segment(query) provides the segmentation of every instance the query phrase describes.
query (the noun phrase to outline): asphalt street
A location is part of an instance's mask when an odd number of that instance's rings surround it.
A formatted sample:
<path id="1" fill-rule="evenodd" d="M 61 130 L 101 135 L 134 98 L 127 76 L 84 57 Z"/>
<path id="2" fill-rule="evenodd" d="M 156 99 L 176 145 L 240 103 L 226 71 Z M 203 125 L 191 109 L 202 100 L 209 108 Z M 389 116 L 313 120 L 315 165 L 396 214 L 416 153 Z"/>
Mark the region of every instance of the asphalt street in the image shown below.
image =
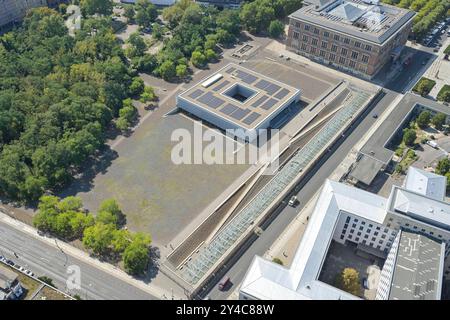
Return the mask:
<path id="1" fill-rule="evenodd" d="M 110 274 L 66 254 L 60 250 L 34 238 L 25 233 L 6 224 L 0 223 L 0 254 L 31 271 L 37 276 L 46 276 L 52 279 L 58 289 L 72 295 L 77 293 L 83 300 L 152 300 L 157 298 L 111 275 Z M 81 281 L 81 290 L 77 290 L 67 291 L 66 280 L 69 275 L 67 272 L 67 267 L 77 265 L 80 269 Z M 18 258 L 14 256 L 14 251 L 18 256 Z"/>
<path id="2" fill-rule="evenodd" d="M 315 168 L 301 183 L 303 186 L 297 194 L 300 204 L 295 208 L 288 206 L 284 207 L 280 213 L 274 218 L 270 224 L 258 238 L 250 246 L 240 257 L 238 261 L 227 270 L 226 275 L 230 277 L 232 285 L 228 287 L 226 291 L 220 291 L 215 285 L 207 295 L 213 300 L 217 300 L 226 299 L 237 287 L 241 282 L 252 260 L 255 255 L 263 256 L 273 243 L 286 228 L 295 218 L 303 207 L 321 187 L 324 182 L 344 159 L 354 146 L 374 123 L 377 120 L 371 116 L 374 114 L 381 114 L 386 109 L 398 94 L 389 90 L 387 93 L 359 124 L 355 124 L 355 128 L 328 158 L 318 165 Z"/>

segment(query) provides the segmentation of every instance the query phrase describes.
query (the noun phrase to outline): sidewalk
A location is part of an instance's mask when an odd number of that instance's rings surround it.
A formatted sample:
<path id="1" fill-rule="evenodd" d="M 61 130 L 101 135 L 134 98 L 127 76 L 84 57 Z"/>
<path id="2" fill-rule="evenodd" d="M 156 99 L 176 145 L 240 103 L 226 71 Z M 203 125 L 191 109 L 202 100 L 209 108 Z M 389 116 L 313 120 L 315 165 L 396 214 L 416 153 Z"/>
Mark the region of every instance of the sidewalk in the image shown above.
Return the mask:
<path id="1" fill-rule="evenodd" d="M 57 245 L 54 238 L 44 237 L 38 235 L 37 230 L 0 212 L 0 222 L 4 223 L 22 232 L 26 233 L 39 241 L 45 242 L 48 245 L 63 251 L 67 254 L 103 271 L 144 291 L 149 293 L 157 298 L 166 297 L 171 297 L 173 292 L 152 284 L 146 284 L 141 281 L 135 279 L 118 268 L 107 263 L 101 262 L 89 256 L 89 254 L 76 248 L 75 248 L 64 242 L 60 241 L 59 240 Z M 175 300 L 187 299 L 187 298 L 178 292 L 174 292 L 173 296 Z"/>

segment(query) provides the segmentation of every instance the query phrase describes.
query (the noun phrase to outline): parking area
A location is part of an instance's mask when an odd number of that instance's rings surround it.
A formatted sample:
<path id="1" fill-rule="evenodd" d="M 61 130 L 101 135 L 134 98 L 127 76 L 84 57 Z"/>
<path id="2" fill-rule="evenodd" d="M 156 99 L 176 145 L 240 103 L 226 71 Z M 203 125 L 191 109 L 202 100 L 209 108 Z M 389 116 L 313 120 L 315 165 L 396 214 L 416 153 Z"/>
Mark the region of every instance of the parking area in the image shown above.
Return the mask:
<path id="1" fill-rule="evenodd" d="M 374 299 L 379 279 L 379 272 L 384 264 L 384 260 L 380 258 L 367 253 L 361 254 L 356 254 L 356 245 L 349 243 L 347 246 L 334 241 L 332 241 L 329 248 L 318 279 L 330 285 L 335 286 L 338 275 L 346 268 L 353 268 L 358 272 L 361 285 L 361 296 L 363 296 L 367 299 Z M 367 279 L 367 288 L 364 288 L 363 283 L 363 279 Z"/>

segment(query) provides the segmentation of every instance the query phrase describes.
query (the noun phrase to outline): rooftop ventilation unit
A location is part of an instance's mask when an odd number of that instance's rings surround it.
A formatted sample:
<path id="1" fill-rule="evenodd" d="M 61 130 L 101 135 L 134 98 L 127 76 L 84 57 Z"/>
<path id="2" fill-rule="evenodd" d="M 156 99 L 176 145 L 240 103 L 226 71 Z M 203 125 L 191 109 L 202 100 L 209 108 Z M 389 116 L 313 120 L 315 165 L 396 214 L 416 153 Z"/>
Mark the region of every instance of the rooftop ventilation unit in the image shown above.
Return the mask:
<path id="1" fill-rule="evenodd" d="M 210 86 L 222 78 L 223 76 L 223 75 L 219 73 L 204 81 L 201 85 L 205 88 L 206 88 Z"/>

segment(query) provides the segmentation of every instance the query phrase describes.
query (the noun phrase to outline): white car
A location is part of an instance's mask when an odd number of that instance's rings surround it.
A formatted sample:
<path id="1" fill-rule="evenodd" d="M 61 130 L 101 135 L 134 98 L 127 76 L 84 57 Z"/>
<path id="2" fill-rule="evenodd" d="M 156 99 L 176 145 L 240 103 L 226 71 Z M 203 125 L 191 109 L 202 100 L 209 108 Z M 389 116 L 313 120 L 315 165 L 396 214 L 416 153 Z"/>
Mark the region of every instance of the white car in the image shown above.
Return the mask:
<path id="1" fill-rule="evenodd" d="M 291 198 L 288 203 L 289 206 L 294 207 L 296 205 L 297 201 L 298 201 L 296 196 L 295 196 L 291 197 Z"/>

